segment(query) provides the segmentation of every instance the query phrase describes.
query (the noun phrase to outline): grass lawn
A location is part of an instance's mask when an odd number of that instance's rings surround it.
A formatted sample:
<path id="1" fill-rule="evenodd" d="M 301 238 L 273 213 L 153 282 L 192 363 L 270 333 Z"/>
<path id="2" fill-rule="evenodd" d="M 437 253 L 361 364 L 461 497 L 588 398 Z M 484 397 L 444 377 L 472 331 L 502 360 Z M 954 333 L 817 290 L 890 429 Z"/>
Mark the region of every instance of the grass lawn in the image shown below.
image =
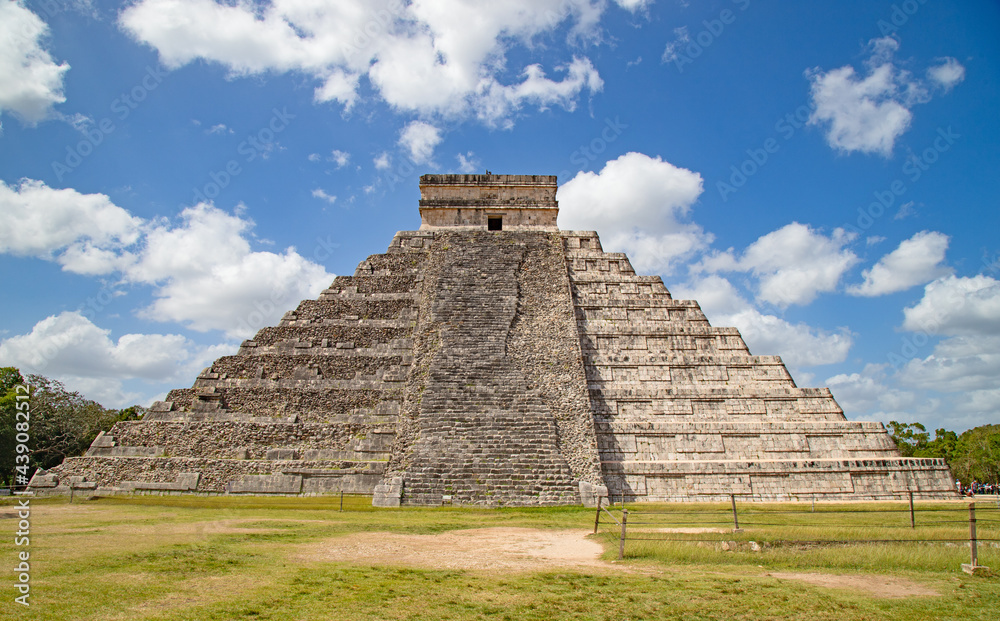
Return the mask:
<path id="1" fill-rule="evenodd" d="M 26 548 L 14 546 L 14 502 L 0 500 L 0 521 L 6 533 L 0 541 L 0 566 L 7 570 L 0 585 L 0 619 L 89 620 L 195 620 L 250 619 L 292 621 L 319 619 L 616 619 L 833 619 L 1000 619 L 1000 574 L 969 576 L 959 566 L 969 558 L 965 544 L 870 544 L 829 546 L 783 545 L 781 541 L 819 538 L 820 531 L 848 534 L 850 538 L 911 532 L 876 520 L 872 513 L 845 514 L 850 523 L 832 530 L 807 525 L 802 514 L 783 513 L 781 505 L 759 506 L 774 513 L 749 517 L 744 533 L 664 535 L 662 524 L 645 524 L 649 537 L 733 540 L 742 542 L 731 552 L 712 542 L 629 541 L 624 562 L 616 562 L 619 540 L 609 527 L 593 538 L 605 546 L 604 563 L 591 566 L 492 571 L 449 569 L 429 562 L 421 566 L 326 561 L 306 554 L 310 549 L 384 532 L 400 535 L 431 535 L 462 529 L 506 527 L 592 532 L 595 511 L 579 507 L 482 509 L 464 508 L 371 509 L 368 498 L 349 499 L 343 513 L 336 498 L 145 497 L 91 500 L 33 499 L 30 521 L 31 607 L 14 604 L 17 554 Z M 910 584 L 919 595 L 889 598 L 852 585 L 886 581 L 888 591 Z M 924 525 L 917 531 L 927 538 L 968 535 L 968 525 Z M 642 511 L 691 512 L 705 505 L 638 507 L 629 519 L 638 522 Z M 981 545 L 980 563 L 1000 570 L 1000 548 Z M 817 577 L 846 577 L 846 582 L 824 587 L 798 578 Z M 980 537 L 997 537 L 997 525 L 983 521 Z M 657 521 L 685 520 L 684 515 L 659 515 Z M 752 540 L 764 546 L 753 552 L 745 544 Z"/>

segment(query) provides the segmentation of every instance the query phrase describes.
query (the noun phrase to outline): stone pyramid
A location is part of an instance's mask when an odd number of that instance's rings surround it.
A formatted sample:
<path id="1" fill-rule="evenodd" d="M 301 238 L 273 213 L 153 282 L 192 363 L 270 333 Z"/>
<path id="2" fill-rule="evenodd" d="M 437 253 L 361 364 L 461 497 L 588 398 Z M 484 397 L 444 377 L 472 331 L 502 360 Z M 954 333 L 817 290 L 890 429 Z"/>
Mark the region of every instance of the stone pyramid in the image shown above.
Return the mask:
<path id="1" fill-rule="evenodd" d="M 736 328 L 712 327 L 695 301 L 673 299 L 659 277 L 636 275 L 625 254 L 604 252 L 596 232 L 558 230 L 555 176 L 489 175 L 422 175 L 419 231 L 397 232 L 386 253 L 369 256 L 351 277 L 341 276 L 315 300 L 308 300 L 201 373 L 192 388 L 173 390 L 140 421 L 118 423 L 95 440 L 88 453 L 34 477 L 30 485 L 40 494 L 68 493 L 70 485 L 99 493 L 299 494 L 371 493 L 377 506 L 461 504 L 502 505 L 593 504 L 599 494 L 632 501 L 717 500 L 736 494 L 753 500 L 898 498 L 912 491 L 919 498 L 953 498 L 951 475 L 943 460 L 901 458 L 881 423 L 849 422 L 827 388 L 798 388 L 778 356 L 752 356 Z"/>

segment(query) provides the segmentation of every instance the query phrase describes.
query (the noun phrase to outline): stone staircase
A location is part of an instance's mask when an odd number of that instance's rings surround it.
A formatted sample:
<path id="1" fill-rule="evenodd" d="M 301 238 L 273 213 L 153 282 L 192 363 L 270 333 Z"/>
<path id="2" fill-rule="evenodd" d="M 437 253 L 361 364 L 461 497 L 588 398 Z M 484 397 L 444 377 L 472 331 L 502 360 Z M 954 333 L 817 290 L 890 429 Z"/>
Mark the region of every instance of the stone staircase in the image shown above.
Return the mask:
<path id="1" fill-rule="evenodd" d="M 525 330 L 539 330 L 522 312 L 528 284 L 524 276 L 529 255 L 536 262 L 559 240 L 545 233 L 464 233 L 437 235 L 425 270 L 429 312 L 424 329 L 434 332 L 434 350 L 427 364 L 427 377 L 419 408 L 419 432 L 405 476 L 402 503 L 416 505 L 451 503 L 504 504 L 563 504 L 580 502 L 579 483 L 563 453 L 558 421 L 547 400 L 541 384 L 558 380 L 541 364 L 528 369 L 521 358 Z M 567 390 L 567 386 L 550 385 L 550 389 Z M 583 392 L 582 380 L 576 388 Z"/>

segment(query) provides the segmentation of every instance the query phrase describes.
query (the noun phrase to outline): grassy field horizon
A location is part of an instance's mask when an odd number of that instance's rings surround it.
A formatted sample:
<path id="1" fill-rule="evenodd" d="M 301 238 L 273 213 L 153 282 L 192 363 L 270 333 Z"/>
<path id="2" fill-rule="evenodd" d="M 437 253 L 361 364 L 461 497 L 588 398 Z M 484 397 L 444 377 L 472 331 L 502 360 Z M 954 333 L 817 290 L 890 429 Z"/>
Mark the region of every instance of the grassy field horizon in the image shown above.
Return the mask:
<path id="1" fill-rule="evenodd" d="M 17 567 L 19 551 L 30 551 L 30 608 L 17 604 L 16 571 L 8 571 L 1 587 L 0 618 L 62 620 L 180 620 L 265 619 L 279 621 L 320 619 L 995 619 L 1000 605 L 1000 550 L 992 540 L 980 543 L 979 562 L 995 571 L 970 577 L 959 566 L 969 562 L 968 525 L 950 514 L 932 512 L 940 503 L 918 503 L 918 530 L 909 529 L 905 503 L 852 504 L 853 512 L 837 514 L 838 527 L 819 526 L 806 505 L 765 504 L 744 508 L 743 532 L 733 533 L 722 504 L 629 506 L 632 535 L 623 561 L 618 561 L 618 526 L 608 521 L 593 536 L 595 510 L 578 507 L 484 509 L 472 507 L 373 509 L 368 498 L 347 498 L 343 513 L 335 496 L 313 498 L 138 496 L 92 499 L 31 499 L 30 546 L 15 546 L 16 500 L 0 500 L 0 515 L 8 533 L 0 543 L 0 558 L 9 570 Z M 998 538 L 997 513 L 983 512 L 980 539 Z M 880 539 L 870 544 L 788 544 L 821 539 Z M 936 543 L 885 543 L 901 537 L 955 540 Z M 817 505 L 819 517 L 831 520 L 839 505 Z"/>

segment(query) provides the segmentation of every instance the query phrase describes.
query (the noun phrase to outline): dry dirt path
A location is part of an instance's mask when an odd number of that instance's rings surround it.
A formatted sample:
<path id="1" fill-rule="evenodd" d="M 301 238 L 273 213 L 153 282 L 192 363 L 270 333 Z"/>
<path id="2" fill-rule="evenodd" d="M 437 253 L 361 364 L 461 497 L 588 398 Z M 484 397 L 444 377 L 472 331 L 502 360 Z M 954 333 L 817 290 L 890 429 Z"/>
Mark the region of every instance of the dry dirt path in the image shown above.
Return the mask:
<path id="1" fill-rule="evenodd" d="M 407 535 L 383 532 L 361 533 L 329 539 L 305 546 L 297 557 L 303 561 L 322 562 L 342 562 L 371 565 L 385 565 L 498 572 L 529 572 L 556 569 L 576 569 L 619 572 L 634 571 L 645 573 L 650 568 L 630 567 L 601 560 L 602 546 L 586 537 L 588 533 L 578 530 L 542 530 L 527 528 L 482 528 L 452 531 L 431 535 Z M 937 592 L 919 583 L 903 578 L 882 575 L 769 572 L 761 576 L 803 582 L 825 588 L 853 590 L 878 598 L 892 598 L 938 596 Z"/>

